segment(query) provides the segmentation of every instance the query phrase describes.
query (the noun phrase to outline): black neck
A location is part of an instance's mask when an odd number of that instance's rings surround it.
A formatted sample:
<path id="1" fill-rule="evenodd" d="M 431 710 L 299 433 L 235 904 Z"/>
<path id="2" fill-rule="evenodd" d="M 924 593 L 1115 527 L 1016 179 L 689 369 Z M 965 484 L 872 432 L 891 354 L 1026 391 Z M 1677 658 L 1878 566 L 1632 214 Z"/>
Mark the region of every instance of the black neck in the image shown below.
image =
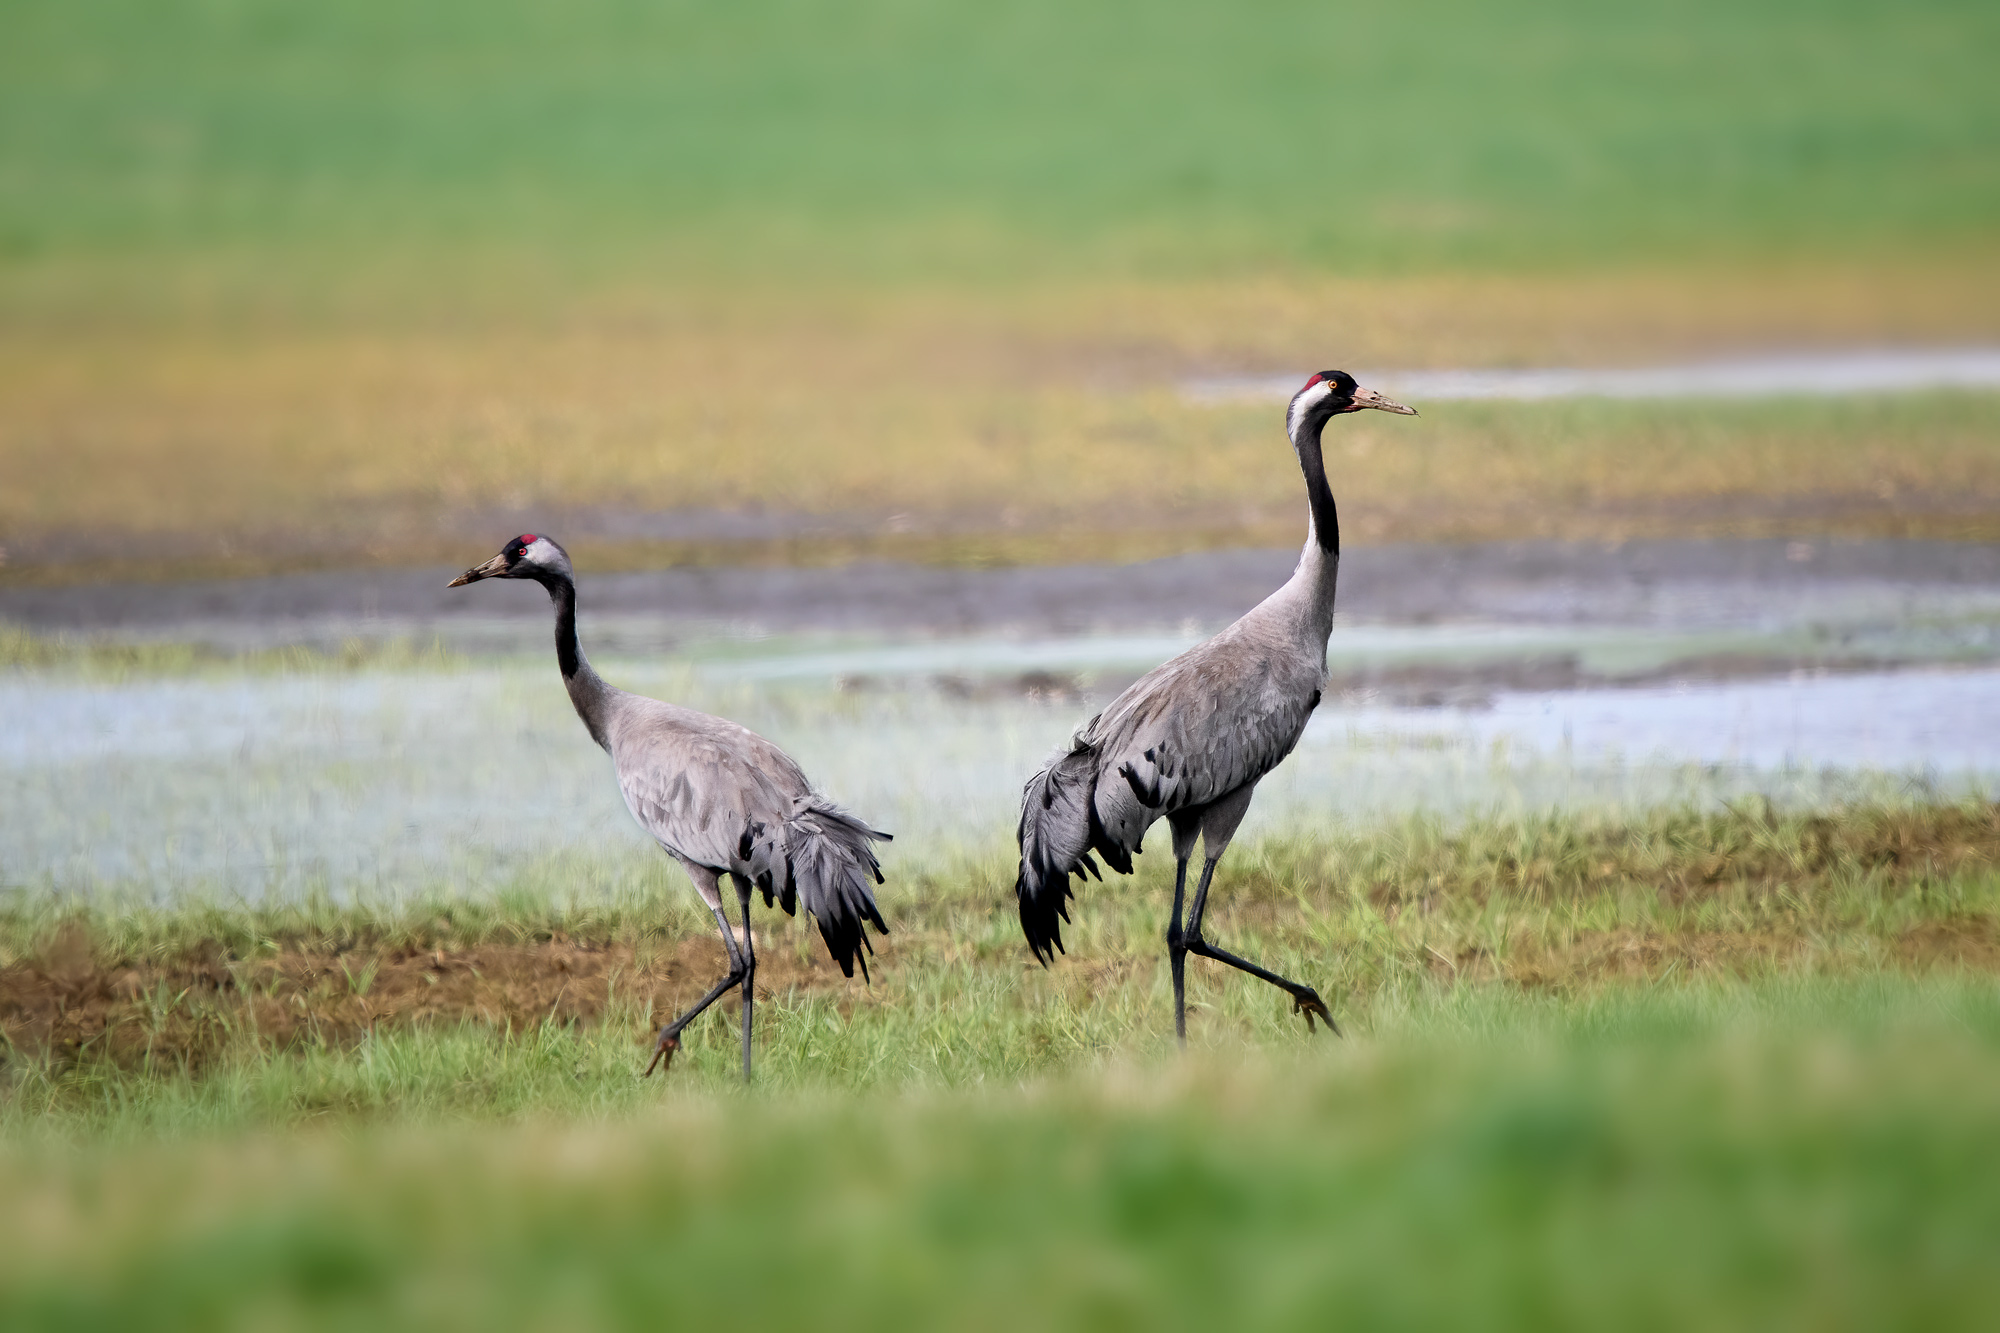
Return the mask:
<path id="1" fill-rule="evenodd" d="M 1326 475 L 1322 453 L 1321 434 L 1332 413 L 1315 414 L 1301 423 L 1296 447 L 1305 481 L 1316 540 L 1321 549 L 1329 555 L 1337 556 L 1341 547 L 1337 511 Z"/>
<path id="2" fill-rule="evenodd" d="M 576 624 L 576 594 L 573 582 L 565 573 L 550 573 L 536 576 L 548 591 L 556 609 L 555 642 L 559 665 L 567 691 L 578 714 L 597 743 L 609 749 L 609 726 L 621 695 L 603 681 L 583 656 L 579 646 Z"/>
<path id="3" fill-rule="evenodd" d="M 576 593 L 572 580 L 562 574 L 551 574 L 541 579 L 557 609 L 555 632 L 555 643 L 560 670 L 566 680 L 575 679 L 582 664 L 576 625 Z"/>

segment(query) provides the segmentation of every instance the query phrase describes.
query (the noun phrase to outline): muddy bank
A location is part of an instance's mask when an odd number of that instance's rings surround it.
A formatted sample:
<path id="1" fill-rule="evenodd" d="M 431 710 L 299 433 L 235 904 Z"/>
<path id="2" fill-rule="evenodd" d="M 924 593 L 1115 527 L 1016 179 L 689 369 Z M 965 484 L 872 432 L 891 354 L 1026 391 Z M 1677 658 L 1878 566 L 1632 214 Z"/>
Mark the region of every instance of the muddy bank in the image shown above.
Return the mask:
<path id="1" fill-rule="evenodd" d="M 552 940 L 430 948 L 293 944 L 245 958 L 212 941 L 171 959 L 97 956 L 81 931 L 62 934 L 32 958 L 0 968 L 0 1055 L 66 1064 L 99 1059 L 125 1068 L 199 1069 L 246 1042 L 277 1050 L 324 1043 L 344 1047 L 381 1028 L 479 1024 L 520 1033 L 550 1023 L 591 1025 L 609 1021 L 631 1022 L 636 1033 L 659 1026 L 699 997 L 729 969 L 721 942 L 711 936 L 646 947 L 626 941 Z M 760 999 L 819 989 L 860 988 L 819 952 L 804 961 L 790 948 L 768 949 L 760 937 L 757 984 Z M 738 1007 L 731 996 L 715 1012 Z"/>
<path id="2" fill-rule="evenodd" d="M 1918 541 L 1733 541 L 1636 541 L 1618 546 L 1546 542 L 1358 547 L 1343 557 L 1340 610 L 1353 621 L 1390 624 L 1450 621 L 1681 629 L 2000 609 L 2000 545 Z M 585 576 L 582 595 L 589 626 L 614 638 L 653 644 L 677 634 L 715 631 L 1067 634 L 1228 623 L 1289 576 L 1296 551 L 1220 550 L 1135 563 L 973 569 L 871 562 L 832 568 L 691 568 Z M 233 648 L 283 642 L 331 643 L 354 637 L 438 636 L 463 649 L 521 648 L 520 622 L 546 619 L 547 599 L 535 586 L 503 584 L 448 591 L 452 567 L 319 573 L 211 582 L 0 588 L 0 619 L 37 632 L 186 640 Z"/>
<path id="3" fill-rule="evenodd" d="M 1300 898 L 1333 913 L 1365 901 L 1372 920 L 1400 928 L 1434 918 L 1447 928 L 1427 943 L 1425 931 L 1403 940 L 1410 961 L 1438 977 L 1562 989 L 1654 978 L 1689 969 L 1748 976 L 1804 967 L 2000 970 L 2000 921 L 1963 890 L 2000 864 L 2000 803 L 1857 809 L 1838 817 L 1683 816 L 1660 825 L 1584 828 L 1538 838 L 1476 834 L 1387 862 L 1322 863 L 1303 879 L 1267 860 L 1233 870 L 1215 919 L 1219 930 L 1269 935 L 1295 929 Z M 550 1023 L 629 1026 L 637 1060 L 647 1032 L 696 998 L 728 968 L 721 942 L 708 934 L 668 941 L 632 922 L 568 930 L 514 918 L 454 924 L 441 918 L 366 928 L 282 930 L 248 915 L 149 947 L 115 946 L 85 918 L 71 918 L 29 940 L 15 927 L 12 953 L 0 973 L 0 1061 L 108 1062 L 129 1068 L 199 1068 L 249 1043 L 270 1049 L 349 1044 L 384 1028 L 471 1023 L 519 1033 Z M 759 999 L 825 991 L 845 1002 L 906 1003 L 905 979 L 963 954 L 934 923 L 916 923 L 878 942 L 872 991 L 844 978 L 816 944 L 805 952 L 758 934 Z M 1162 962 L 1149 934 L 1126 949 L 1100 953 L 1081 943 L 1054 965 L 1065 984 L 1100 985 Z M 1645 924 L 1571 929 L 1639 893 L 1664 909 Z M 1487 923 L 1467 935 L 1450 924 L 1507 920 L 1512 934 L 1496 942 Z M 984 965 L 1038 970 L 1010 948 Z M 1521 912 L 1488 913 L 1495 904 L 1517 904 Z"/>
<path id="4" fill-rule="evenodd" d="M 0 970 L 0 1087 L 8 1063 L 47 1063 L 58 1070 L 102 1062 L 133 1071 L 200 1073 L 249 1046 L 276 1052 L 353 1045 L 375 1031 L 467 1024 L 523 1036 L 548 1023 L 630 1028 L 634 1073 L 643 1065 L 650 1036 L 727 970 L 720 941 L 700 938 L 636 954 L 631 944 L 552 941 L 458 949 L 322 952 L 296 949 L 245 961 L 214 948 L 172 961 L 122 959 L 103 964 L 58 951 Z M 1824 930 L 1793 920 L 1745 931 L 1627 928 L 1580 930 L 1559 940 L 1518 933 L 1500 954 L 1484 943 L 1413 951 L 1410 959 L 1437 979 L 1566 992 L 1694 974 L 1741 977 L 1834 966 L 1849 952 L 1854 965 L 1918 973 L 1945 970 L 2000 974 L 2000 921 L 1979 914 L 1954 914 L 1877 935 L 1864 934 L 1831 951 Z M 882 1002 L 890 993 L 847 981 L 821 956 L 802 964 L 793 950 L 759 954 L 758 1000 L 784 1003 L 802 991 L 846 991 Z M 1109 957 L 1081 952 L 1056 960 L 1058 983 L 1100 987 L 1162 963 L 1152 956 Z M 1254 904 L 1233 906 L 1216 918 L 1226 928 L 1267 915 Z M 726 996 L 703 1021 L 731 1023 L 739 1008 L 735 996 Z M 1390 920 L 1403 904 L 1390 901 Z"/>

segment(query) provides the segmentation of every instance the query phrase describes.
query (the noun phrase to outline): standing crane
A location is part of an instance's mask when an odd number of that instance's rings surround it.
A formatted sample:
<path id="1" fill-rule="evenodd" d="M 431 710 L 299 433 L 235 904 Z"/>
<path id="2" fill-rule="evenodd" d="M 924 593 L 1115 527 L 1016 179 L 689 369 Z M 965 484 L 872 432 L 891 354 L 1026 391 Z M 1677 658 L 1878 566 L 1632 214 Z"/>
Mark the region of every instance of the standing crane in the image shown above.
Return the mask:
<path id="1" fill-rule="evenodd" d="M 671 1062 L 684 1027 L 733 987 L 740 986 L 744 1079 L 751 1078 L 755 958 L 749 918 L 753 888 L 792 915 L 801 902 L 816 921 L 829 953 L 851 979 L 857 960 L 867 978 L 865 924 L 888 934 L 870 885 L 883 882 L 872 842 L 890 840 L 818 794 L 794 760 L 771 742 L 734 722 L 610 687 L 586 661 L 578 645 L 574 575 L 566 551 L 551 538 L 530 533 L 513 538 L 495 557 L 451 580 L 452 588 L 491 578 L 532 579 L 545 587 L 556 610 L 555 642 L 559 667 L 572 703 L 592 738 L 610 754 L 626 804 L 635 818 L 686 872 L 716 920 L 730 963 L 728 973 L 693 1005 L 661 1030 L 645 1074 Z M 719 882 L 726 873 L 733 883 L 742 918 L 741 948 L 723 908 Z"/>
<path id="2" fill-rule="evenodd" d="M 1285 990 L 1312 1030 L 1315 1015 L 1338 1033 L 1325 1003 L 1315 990 L 1211 944 L 1202 933 L 1203 916 L 1216 866 L 1245 815 L 1258 782 L 1292 751 L 1321 696 L 1333 615 L 1339 548 L 1338 520 L 1320 449 L 1323 427 L 1333 416 L 1368 409 L 1414 416 L 1416 411 L 1365 388 L 1342 370 L 1313 374 L 1288 406 L 1287 430 L 1303 473 L 1309 506 L 1308 535 L 1296 571 L 1284 585 L 1222 632 L 1138 679 L 1075 733 L 1068 747 L 1025 784 L 1017 836 L 1021 853 L 1016 887 L 1022 928 L 1033 955 L 1046 966 L 1061 949 L 1072 875 L 1102 877 L 1094 856 L 1126 875 L 1148 828 L 1164 815 L 1170 824 L 1177 867 L 1173 906 L 1166 937 L 1174 997 L 1176 1038 L 1186 1042 L 1184 970 L 1188 953 L 1227 964 Z M 1181 918 L 1188 866 L 1198 836 L 1206 858 L 1184 928 Z"/>

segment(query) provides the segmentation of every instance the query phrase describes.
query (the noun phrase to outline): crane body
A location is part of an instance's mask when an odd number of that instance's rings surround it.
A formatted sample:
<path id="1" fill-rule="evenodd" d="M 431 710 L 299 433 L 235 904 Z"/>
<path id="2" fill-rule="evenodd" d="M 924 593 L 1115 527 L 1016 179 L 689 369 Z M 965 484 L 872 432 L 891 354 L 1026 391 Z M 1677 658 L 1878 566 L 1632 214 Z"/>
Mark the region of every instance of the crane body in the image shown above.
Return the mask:
<path id="1" fill-rule="evenodd" d="M 523 533 L 491 560 L 453 579 L 453 587 L 494 577 L 537 580 L 547 589 L 555 608 L 557 660 L 572 704 L 592 738 L 610 755 L 625 803 L 636 820 L 685 871 L 716 921 L 730 964 L 727 974 L 696 1003 L 661 1030 L 647 1072 L 670 1063 L 685 1026 L 732 988 L 740 987 L 744 1076 L 751 1076 L 755 961 L 749 916 L 753 892 L 792 915 L 801 904 L 813 916 L 830 954 L 849 978 L 858 963 L 867 978 L 868 926 L 888 934 L 872 891 L 883 880 L 872 843 L 890 840 L 819 794 L 793 759 L 776 745 L 737 723 L 609 686 L 584 657 L 577 640 L 575 579 L 564 548 L 546 536 Z M 721 884 L 724 876 L 733 884 L 743 924 L 740 942 L 725 913 Z"/>
<path id="2" fill-rule="evenodd" d="M 1026 783 L 1017 834 L 1021 855 L 1016 887 L 1022 929 L 1033 954 L 1046 965 L 1060 951 L 1074 877 L 1101 874 L 1097 861 L 1128 875 L 1148 829 L 1163 817 L 1169 822 L 1177 869 L 1167 940 L 1178 1039 L 1185 1041 L 1185 960 L 1188 953 L 1222 962 L 1284 989 L 1309 1023 L 1334 1020 L 1317 991 L 1215 946 L 1201 928 L 1215 868 L 1247 812 L 1258 782 L 1294 749 L 1323 692 L 1339 558 L 1338 519 L 1321 455 L 1321 432 L 1331 417 L 1368 408 L 1413 416 L 1415 411 L 1355 384 L 1343 371 L 1316 373 L 1292 401 L 1286 423 L 1305 479 L 1309 506 L 1308 535 L 1295 573 L 1286 583 L 1229 627 L 1145 675 L 1077 730 L 1068 746 Z M 1187 870 L 1198 840 L 1205 860 L 1191 905 L 1185 903 Z"/>

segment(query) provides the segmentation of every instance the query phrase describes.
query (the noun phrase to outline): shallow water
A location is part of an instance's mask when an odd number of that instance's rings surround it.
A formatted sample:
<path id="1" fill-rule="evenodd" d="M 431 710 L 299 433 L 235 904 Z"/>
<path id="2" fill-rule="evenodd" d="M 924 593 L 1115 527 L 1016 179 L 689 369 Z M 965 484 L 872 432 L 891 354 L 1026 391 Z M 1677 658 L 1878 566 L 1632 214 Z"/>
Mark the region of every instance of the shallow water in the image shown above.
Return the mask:
<path id="1" fill-rule="evenodd" d="M 1602 369 L 1571 368 L 1401 371 L 1355 371 L 1359 382 L 1405 401 L 1480 400 L 1536 401 L 1571 398 L 1668 399 L 1695 395 L 1711 398 L 1746 398 L 1809 394 L 1817 397 L 1921 391 L 1954 388 L 1985 389 L 2000 387 L 2000 347 L 1972 347 L 1921 349 L 1881 349 L 1739 358 L 1673 366 Z M 1182 385 L 1183 395 L 1194 402 L 1288 401 L 1311 372 L 1303 370 L 1285 375 L 1197 378 Z"/>
<path id="2" fill-rule="evenodd" d="M 1261 786 L 1244 834 L 1428 813 L 1630 810 L 1766 794 L 1797 806 L 1905 790 L 1992 790 L 2000 780 L 2000 549 L 1935 543 L 1633 543 L 1615 550 L 1536 544 L 1355 553 L 1329 657 L 1334 686 L 1299 747 Z M 432 629 L 477 654 L 479 641 L 533 654 L 418 669 L 270 673 L 218 670 L 177 678 L 86 679 L 49 672 L 0 674 L 0 884 L 150 896 L 483 893 L 509 888 L 588 894 L 673 870 L 626 813 L 607 761 L 578 726 L 547 653 L 547 600 L 532 586 L 495 587 L 478 614 L 443 596 L 444 578 L 406 574 L 373 622 L 349 598 L 376 594 L 329 575 L 177 589 L 18 590 L 0 601 L 34 625 L 243 646 L 321 640 L 343 627 Z M 891 875 L 1009 848 L 1022 780 L 1117 688 L 1253 604 L 1291 568 L 1288 552 L 1219 552 L 1130 566 L 1027 570 L 674 571 L 596 579 L 584 639 L 614 683 L 741 720 L 791 750 L 826 792 L 898 838 L 886 857 Z M 728 630 L 703 617 L 762 606 Z"/>
<path id="3" fill-rule="evenodd" d="M 1504 743 L 1533 754 L 1568 754 L 1586 762 L 1686 763 L 1778 770 L 1806 767 L 1935 774 L 2000 773 L 2000 671 L 1983 669 L 1862 674 L 1661 687 L 1496 694 L 1490 708 L 1477 711 L 1388 709 L 1318 717 L 1314 728 L 1363 734 L 1379 728 L 1479 744 Z"/>
<path id="4" fill-rule="evenodd" d="M 598 885 L 620 875 L 669 873 L 622 805 L 607 761 L 580 729 L 551 665 L 537 661 L 429 671 L 214 676 L 102 683 L 24 674 L 0 681 L 0 876 L 6 884 L 143 893 L 291 894 L 314 889 L 392 897 L 422 890 L 489 891 L 526 872 Z M 1294 756 L 1265 781 L 1246 832 L 1430 812 L 1624 808 L 1730 799 L 1754 791 L 1809 804 L 1897 784 L 1990 789 L 2000 771 L 2000 671 L 1988 668 L 1554 693 L 1498 692 L 1486 708 L 1385 708 L 1363 696 L 1327 701 Z M 1092 706 L 1004 694 L 962 698 L 937 688 L 924 672 L 997 664 L 979 645 L 923 643 L 856 656 L 737 645 L 728 661 L 603 664 L 615 682 L 737 718 L 792 750 L 825 791 L 896 835 L 890 870 L 1009 844 L 1021 782 Z M 1173 637 L 1022 647 L 1004 664 L 1149 665 L 1179 646 Z M 859 663 L 885 675 L 863 693 L 837 681 Z"/>

